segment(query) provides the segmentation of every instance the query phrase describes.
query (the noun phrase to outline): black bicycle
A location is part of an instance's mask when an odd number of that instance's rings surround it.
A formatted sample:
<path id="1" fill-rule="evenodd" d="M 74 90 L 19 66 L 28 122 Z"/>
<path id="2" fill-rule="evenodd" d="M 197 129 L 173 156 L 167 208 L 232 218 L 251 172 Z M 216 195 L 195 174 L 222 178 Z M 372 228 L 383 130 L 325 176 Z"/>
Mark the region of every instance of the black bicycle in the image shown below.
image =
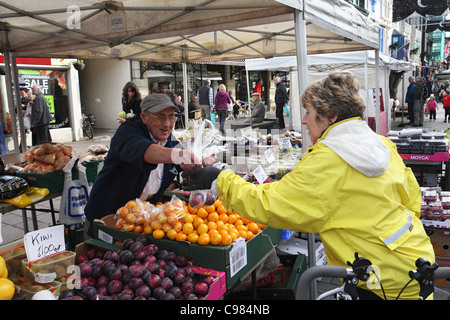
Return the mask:
<path id="1" fill-rule="evenodd" d="M 94 131 L 93 127 L 95 124 L 95 118 L 92 114 L 86 115 L 83 112 L 82 114 L 82 127 L 83 131 L 85 134 L 89 139 L 93 139 L 94 135 Z"/>

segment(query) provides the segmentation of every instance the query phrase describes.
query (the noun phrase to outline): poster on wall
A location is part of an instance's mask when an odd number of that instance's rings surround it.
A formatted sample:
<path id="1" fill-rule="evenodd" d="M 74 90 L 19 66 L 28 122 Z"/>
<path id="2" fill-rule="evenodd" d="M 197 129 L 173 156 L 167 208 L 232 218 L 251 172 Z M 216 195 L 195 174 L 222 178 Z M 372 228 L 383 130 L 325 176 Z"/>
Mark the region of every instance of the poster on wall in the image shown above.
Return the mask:
<path id="1" fill-rule="evenodd" d="M 66 72 L 62 70 L 19 70 L 19 76 L 28 89 L 34 84 L 40 85 L 42 93 L 46 99 L 47 103 L 52 119 L 49 126 L 52 129 L 70 126 L 69 125 L 69 113 L 67 109 L 67 94 L 63 92 L 67 92 L 66 76 Z"/>

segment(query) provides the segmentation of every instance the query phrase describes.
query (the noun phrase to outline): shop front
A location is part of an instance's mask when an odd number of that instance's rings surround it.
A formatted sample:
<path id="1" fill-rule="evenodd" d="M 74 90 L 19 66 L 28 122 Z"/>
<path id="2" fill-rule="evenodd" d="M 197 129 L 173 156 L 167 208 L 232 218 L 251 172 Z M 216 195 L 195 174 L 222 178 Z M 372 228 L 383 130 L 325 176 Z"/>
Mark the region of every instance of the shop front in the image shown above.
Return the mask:
<path id="1" fill-rule="evenodd" d="M 69 142 L 80 139 L 81 135 L 80 129 L 81 109 L 78 84 L 78 75 L 74 68 L 68 62 L 55 59 L 18 59 L 17 63 L 19 82 L 19 86 L 31 90 L 31 86 L 35 84 L 39 85 L 46 100 L 52 119 L 49 125 L 52 138 L 53 141 L 62 142 Z M 0 75 L 0 121 L 4 135 L 8 152 L 13 152 L 15 149 L 13 135 L 13 130 L 16 130 L 20 140 L 20 133 L 18 117 L 18 113 L 12 111 L 8 101 L 8 93 L 5 72 Z M 31 134 L 25 130 L 27 145 L 31 147 Z M 12 119 L 12 115 L 16 115 L 16 119 Z M 24 114 L 26 106 L 22 107 Z"/>

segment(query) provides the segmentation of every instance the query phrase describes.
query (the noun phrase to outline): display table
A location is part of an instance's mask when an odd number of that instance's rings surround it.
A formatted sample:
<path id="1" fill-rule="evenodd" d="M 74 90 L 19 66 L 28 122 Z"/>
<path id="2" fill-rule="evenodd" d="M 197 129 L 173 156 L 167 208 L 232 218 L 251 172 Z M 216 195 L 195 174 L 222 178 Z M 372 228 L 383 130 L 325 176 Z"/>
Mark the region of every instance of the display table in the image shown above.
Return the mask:
<path id="1" fill-rule="evenodd" d="M 22 214 L 24 234 L 28 233 L 29 231 L 28 223 L 27 218 L 27 211 L 31 211 L 33 225 L 33 229 L 36 230 L 38 229 L 37 219 L 36 212 L 50 212 L 52 216 L 52 221 L 53 225 L 56 225 L 56 220 L 55 213 L 58 213 L 60 211 L 56 211 L 53 204 L 53 199 L 61 196 L 62 192 L 54 192 L 56 193 L 51 193 L 42 199 L 24 208 L 20 208 L 8 203 L 0 202 L 0 213 L 5 214 L 17 210 L 22 210 Z M 44 202 L 49 200 L 50 209 L 36 208 L 36 205 Z"/>

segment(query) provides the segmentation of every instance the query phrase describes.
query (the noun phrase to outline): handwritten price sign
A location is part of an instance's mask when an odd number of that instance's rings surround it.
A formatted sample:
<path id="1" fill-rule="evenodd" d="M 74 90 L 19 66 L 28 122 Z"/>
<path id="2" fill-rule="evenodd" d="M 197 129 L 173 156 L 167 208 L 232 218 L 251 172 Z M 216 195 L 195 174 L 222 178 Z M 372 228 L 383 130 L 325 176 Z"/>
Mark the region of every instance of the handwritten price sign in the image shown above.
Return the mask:
<path id="1" fill-rule="evenodd" d="M 59 225 L 57 226 L 51 227 L 27 233 L 24 237 L 24 244 L 27 257 L 28 261 L 32 261 L 44 258 L 51 255 L 61 252 L 66 250 L 65 244 L 64 233 L 64 225 Z"/>

